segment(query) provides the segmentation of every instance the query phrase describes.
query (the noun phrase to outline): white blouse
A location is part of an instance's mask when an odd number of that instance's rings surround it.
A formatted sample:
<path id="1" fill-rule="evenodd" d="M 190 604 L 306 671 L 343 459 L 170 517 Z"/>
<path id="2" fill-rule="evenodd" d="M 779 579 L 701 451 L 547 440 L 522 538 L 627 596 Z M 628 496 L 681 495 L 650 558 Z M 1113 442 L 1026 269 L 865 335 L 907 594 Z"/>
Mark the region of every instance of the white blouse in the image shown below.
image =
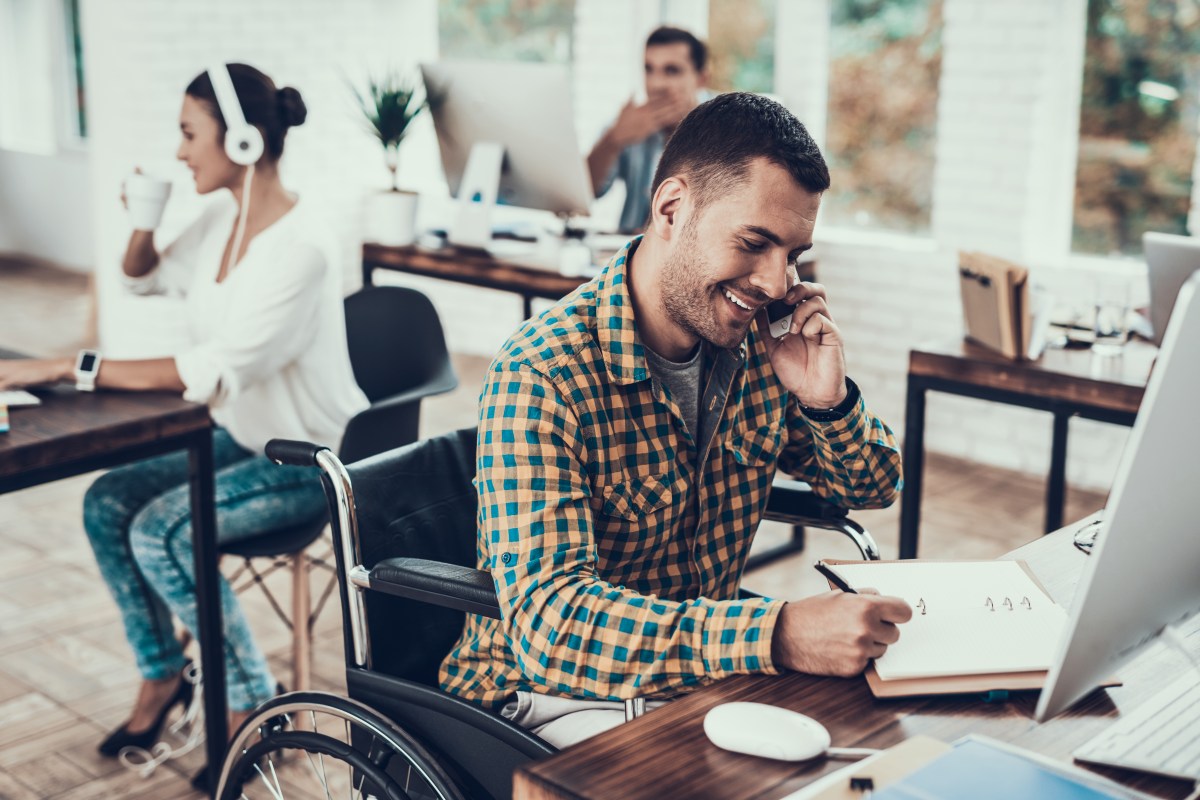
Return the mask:
<path id="1" fill-rule="evenodd" d="M 224 250 L 236 224 L 237 206 L 230 194 L 208 205 L 204 213 L 161 253 L 159 267 L 143 278 L 125 280 L 129 289 L 139 294 L 155 293 L 170 282 L 183 291 L 191 347 L 174 358 L 185 388 L 184 399 L 208 404 L 213 421 L 227 429 L 238 444 L 259 455 L 270 438 L 302 439 L 338 449 L 347 420 L 369 404 L 354 379 L 348 353 L 340 277 L 330 265 L 321 239 L 315 233 L 324 227 L 305 216 L 299 201 L 288 213 L 252 238 L 243 257 L 220 284 L 217 280 Z"/>

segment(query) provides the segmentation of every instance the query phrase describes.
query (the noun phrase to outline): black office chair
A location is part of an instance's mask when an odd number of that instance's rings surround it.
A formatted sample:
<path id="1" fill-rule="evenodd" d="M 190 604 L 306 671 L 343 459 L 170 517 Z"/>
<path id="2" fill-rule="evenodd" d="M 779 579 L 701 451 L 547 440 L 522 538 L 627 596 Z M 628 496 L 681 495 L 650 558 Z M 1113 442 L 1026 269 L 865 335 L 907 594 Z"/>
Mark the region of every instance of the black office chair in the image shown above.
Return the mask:
<path id="1" fill-rule="evenodd" d="M 491 574 L 474 568 L 476 554 L 475 429 L 463 429 L 344 466 L 328 450 L 304 443 L 272 441 L 267 453 L 281 463 L 319 465 L 331 508 L 343 611 L 348 697 L 302 691 L 277 697 L 260 708 L 237 732 L 222 770 L 219 799 L 272 797 L 267 788 L 306 777 L 332 796 L 338 779 L 379 797 L 508 798 L 515 767 L 556 751 L 551 745 L 513 723 L 438 689 L 438 666 L 460 635 L 467 613 L 501 617 Z M 876 551 L 870 536 L 808 490 L 785 485 L 773 492 L 767 516 L 822 528 L 832 528 L 852 536 L 867 559 Z M 305 751 L 311 757 L 284 761 L 279 757 L 291 750 Z M 341 769 L 327 765 L 328 760 L 341 761 Z"/>
<path id="2" fill-rule="evenodd" d="M 337 452 L 345 464 L 417 441 L 421 399 L 450 391 L 457 386 L 438 315 L 428 297 L 413 289 L 398 287 L 371 287 L 348 296 L 344 303 L 348 348 L 355 379 L 372 405 L 350 419 Z M 314 555 L 307 550 L 323 533 L 329 517 L 323 512 L 305 523 L 221 545 L 220 554 L 241 557 L 243 562 L 228 580 L 238 593 L 258 585 L 274 611 L 293 633 L 293 688 L 303 690 L 310 686 L 312 628 L 337 581 L 331 557 Z M 290 618 L 265 581 L 271 574 L 284 569 L 292 572 L 292 605 Z M 313 607 L 310 574 L 322 568 L 332 576 Z M 271 559 L 265 567 L 255 563 L 255 559 Z"/>

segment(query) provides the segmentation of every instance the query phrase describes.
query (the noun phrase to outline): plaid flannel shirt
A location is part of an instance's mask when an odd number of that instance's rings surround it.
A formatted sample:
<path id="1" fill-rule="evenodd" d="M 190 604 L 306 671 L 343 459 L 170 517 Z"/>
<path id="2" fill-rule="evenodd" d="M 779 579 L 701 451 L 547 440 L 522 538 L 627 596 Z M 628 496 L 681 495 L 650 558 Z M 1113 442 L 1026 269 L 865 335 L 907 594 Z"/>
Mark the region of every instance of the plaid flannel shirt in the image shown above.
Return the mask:
<path id="1" fill-rule="evenodd" d="M 637 238 L 615 255 L 603 273 L 518 329 L 493 362 L 481 394 L 476 483 L 478 494 L 478 568 L 492 572 L 503 620 L 468 615 L 462 635 L 443 663 L 439 680 L 445 690 L 494 709 L 517 690 L 611 700 L 672 695 L 733 673 L 775 673 L 770 642 L 782 601 L 737 598 L 741 574 L 777 468 L 810 483 L 819 494 L 847 508 L 889 505 L 901 486 L 900 454 L 893 433 L 859 401 L 846 417 L 830 423 L 806 419 L 776 377 L 754 327 L 739 350 L 718 350 L 701 396 L 701 412 L 720 414 L 710 442 L 695 442 L 665 388 L 648 370 L 628 291 L 626 260 Z"/>

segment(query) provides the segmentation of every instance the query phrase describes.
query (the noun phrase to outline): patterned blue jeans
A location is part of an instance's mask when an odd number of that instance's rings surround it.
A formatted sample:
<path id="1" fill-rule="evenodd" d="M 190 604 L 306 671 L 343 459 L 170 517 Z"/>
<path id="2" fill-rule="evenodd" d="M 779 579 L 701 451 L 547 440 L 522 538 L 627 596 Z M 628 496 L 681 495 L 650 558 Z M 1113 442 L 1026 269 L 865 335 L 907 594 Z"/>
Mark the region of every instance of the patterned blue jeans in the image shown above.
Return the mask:
<path id="1" fill-rule="evenodd" d="M 178 452 L 126 465 L 104 474 L 91 485 L 84 499 L 84 525 L 103 577 L 120 610 L 125 630 L 143 679 L 164 679 L 179 673 L 186 660 L 172 627 L 172 613 L 191 631 L 198 631 L 188 476 L 188 453 Z M 319 514 L 326 506 L 316 470 L 279 466 L 262 455 L 256 455 L 238 445 L 224 429 L 213 431 L 217 541 L 225 543 L 298 524 Z M 276 684 L 228 582 L 222 576 L 220 586 L 224 631 L 224 656 L 230 710 L 247 711 L 274 696 Z"/>

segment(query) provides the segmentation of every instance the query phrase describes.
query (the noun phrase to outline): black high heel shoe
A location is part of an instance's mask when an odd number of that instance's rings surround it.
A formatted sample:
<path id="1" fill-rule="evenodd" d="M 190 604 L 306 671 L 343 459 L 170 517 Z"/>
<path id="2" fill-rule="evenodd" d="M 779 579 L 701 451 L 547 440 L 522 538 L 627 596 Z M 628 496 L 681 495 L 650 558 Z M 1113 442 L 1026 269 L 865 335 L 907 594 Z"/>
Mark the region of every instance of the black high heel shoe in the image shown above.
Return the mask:
<path id="1" fill-rule="evenodd" d="M 168 713 L 178 704 L 185 710 L 191 702 L 195 688 L 194 684 L 188 681 L 186 677 L 191 665 L 189 660 L 180 673 L 180 684 L 162 708 L 150 727 L 143 731 L 135 733 L 128 732 L 126 724 L 112 732 L 98 747 L 99 752 L 106 757 L 116 757 L 124 747 L 138 747 L 148 750 L 157 742 Z"/>

